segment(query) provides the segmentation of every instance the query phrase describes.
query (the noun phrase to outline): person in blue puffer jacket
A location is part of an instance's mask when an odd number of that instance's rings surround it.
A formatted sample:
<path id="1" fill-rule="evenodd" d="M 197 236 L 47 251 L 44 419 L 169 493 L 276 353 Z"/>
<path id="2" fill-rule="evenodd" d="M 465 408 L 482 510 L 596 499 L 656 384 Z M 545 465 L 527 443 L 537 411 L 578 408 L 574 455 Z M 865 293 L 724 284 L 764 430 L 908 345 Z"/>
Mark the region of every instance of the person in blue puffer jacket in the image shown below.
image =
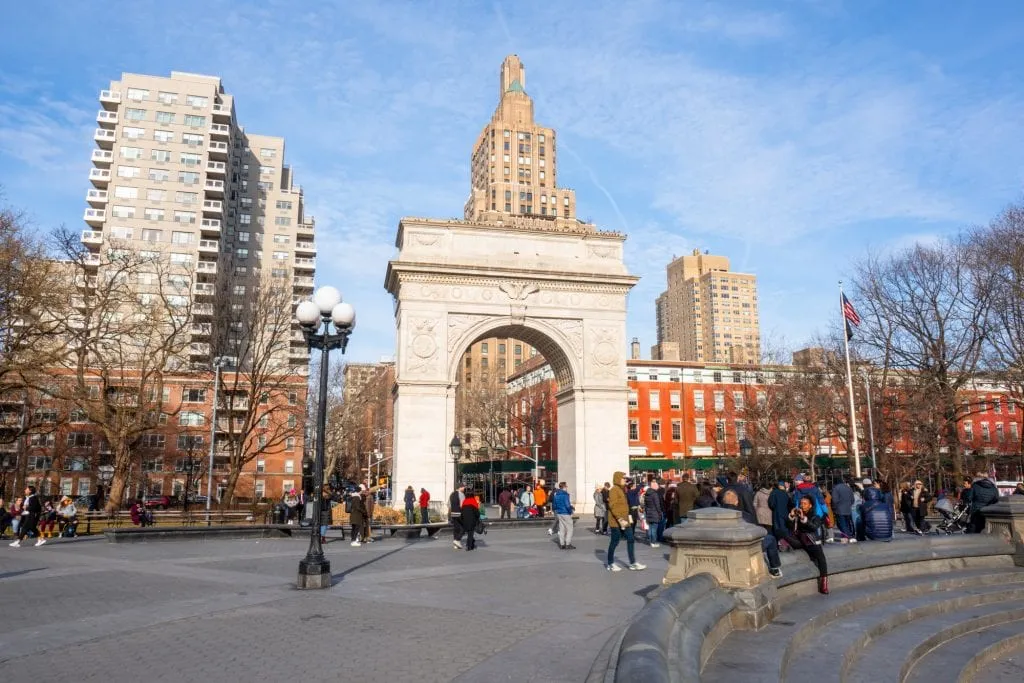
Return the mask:
<path id="1" fill-rule="evenodd" d="M 571 550 L 577 548 L 572 544 L 573 532 L 573 522 L 572 515 L 574 511 L 574 507 L 571 502 L 571 497 L 568 491 L 566 482 L 560 482 L 553 496 L 552 507 L 558 528 L 559 547 L 564 550 Z"/>
<path id="2" fill-rule="evenodd" d="M 872 540 L 891 541 L 893 537 L 894 517 L 894 510 L 892 505 L 886 502 L 882 493 L 879 489 L 873 486 L 867 486 L 864 491 L 864 502 L 860 507 L 860 523 L 858 527 L 858 540 Z"/>

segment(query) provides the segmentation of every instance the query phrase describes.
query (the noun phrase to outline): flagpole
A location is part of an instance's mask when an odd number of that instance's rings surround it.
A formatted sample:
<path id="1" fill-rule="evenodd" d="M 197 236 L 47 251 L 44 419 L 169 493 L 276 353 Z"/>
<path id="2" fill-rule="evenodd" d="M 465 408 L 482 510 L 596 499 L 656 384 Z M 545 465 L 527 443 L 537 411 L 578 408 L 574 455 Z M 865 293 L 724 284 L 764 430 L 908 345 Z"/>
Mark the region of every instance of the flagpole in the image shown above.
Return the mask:
<path id="1" fill-rule="evenodd" d="M 850 436 L 849 447 L 853 454 L 854 468 L 854 478 L 861 479 L 861 468 L 856 423 L 853 387 L 849 351 L 849 336 L 848 332 L 849 326 L 845 313 L 844 298 L 842 287 L 842 281 L 839 281 L 841 319 L 843 323 L 843 333 L 846 369 L 846 373 L 849 407 L 849 430 Z"/>

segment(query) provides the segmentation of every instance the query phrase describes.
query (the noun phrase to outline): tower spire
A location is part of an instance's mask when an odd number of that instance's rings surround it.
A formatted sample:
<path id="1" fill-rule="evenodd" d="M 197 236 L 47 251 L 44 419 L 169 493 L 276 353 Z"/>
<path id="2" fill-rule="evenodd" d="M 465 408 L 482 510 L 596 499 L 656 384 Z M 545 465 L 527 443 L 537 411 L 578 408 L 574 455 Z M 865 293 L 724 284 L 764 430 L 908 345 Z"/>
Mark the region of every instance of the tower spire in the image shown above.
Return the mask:
<path id="1" fill-rule="evenodd" d="M 513 54 L 506 57 L 501 65 L 499 100 L 502 99 L 507 92 L 520 92 L 525 93 L 526 82 L 525 69 L 521 61 L 518 56 Z"/>

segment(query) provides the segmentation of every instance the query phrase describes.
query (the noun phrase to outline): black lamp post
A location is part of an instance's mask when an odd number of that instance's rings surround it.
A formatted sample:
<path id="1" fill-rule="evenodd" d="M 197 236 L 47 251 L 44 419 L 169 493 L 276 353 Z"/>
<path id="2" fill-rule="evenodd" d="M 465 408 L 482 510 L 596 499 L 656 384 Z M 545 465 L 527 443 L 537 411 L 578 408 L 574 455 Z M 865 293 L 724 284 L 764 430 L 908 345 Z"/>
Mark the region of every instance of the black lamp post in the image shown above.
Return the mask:
<path id="1" fill-rule="evenodd" d="M 455 434 L 449 444 L 449 449 L 455 468 L 455 482 L 453 490 L 457 489 L 459 485 L 459 463 L 462 453 L 462 443 L 457 434 Z"/>
<path id="2" fill-rule="evenodd" d="M 315 461 L 313 469 L 312 518 L 309 548 L 305 557 L 299 564 L 297 585 L 299 589 L 328 588 L 331 584 L 330 564 L 325 558 L 320 540 L 321 509 L 327 409 L 328 373 L 329 351 L 340 348 L 343 355 L 350 335 L 355 327 L 355 312 L 351 304 L 343 303 L 340 292 L 335 287 L 325 286 L 316 291 L 312 300 L 300 303 L 296 310 L 296 317 L 302 326 L 308 347 L 321 350 L 318 405 L 317 409 Z M 332 321 L 335 332 L 331 331 Z"/>

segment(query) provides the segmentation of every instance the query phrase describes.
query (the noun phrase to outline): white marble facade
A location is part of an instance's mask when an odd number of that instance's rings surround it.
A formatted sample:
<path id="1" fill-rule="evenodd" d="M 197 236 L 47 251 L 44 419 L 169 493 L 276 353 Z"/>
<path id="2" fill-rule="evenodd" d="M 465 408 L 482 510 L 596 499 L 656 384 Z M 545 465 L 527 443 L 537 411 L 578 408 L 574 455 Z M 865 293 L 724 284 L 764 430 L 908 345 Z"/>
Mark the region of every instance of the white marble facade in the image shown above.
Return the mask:
<path id="1" fill-rule="evenodd" d="M 638 278 L 629 275 L 622 261 L 624 236 L 618 233 L 538 230 L 535 222 L 512 219 L 501 225 L 405 217 L 398 226 L 398 255 L 388 266 L 386 286 L 395 298 L 396 332 L 396 376 L 393 489 L 426 487 L 434 500 L 448 500 L 455 474 L 447 446 L 455 432 L 455 390 L 458 365 L 463 353 L 476 340 L 490 336 L 513 336 L 535 347 L 550 362 L 558 382 L 558 478 L 567 482 L 578 512 L 591 511 L 594 483 L 610 480 L 615 470 L 625 470 L 628 462 L 626 354 L 626 296 Z"/>

